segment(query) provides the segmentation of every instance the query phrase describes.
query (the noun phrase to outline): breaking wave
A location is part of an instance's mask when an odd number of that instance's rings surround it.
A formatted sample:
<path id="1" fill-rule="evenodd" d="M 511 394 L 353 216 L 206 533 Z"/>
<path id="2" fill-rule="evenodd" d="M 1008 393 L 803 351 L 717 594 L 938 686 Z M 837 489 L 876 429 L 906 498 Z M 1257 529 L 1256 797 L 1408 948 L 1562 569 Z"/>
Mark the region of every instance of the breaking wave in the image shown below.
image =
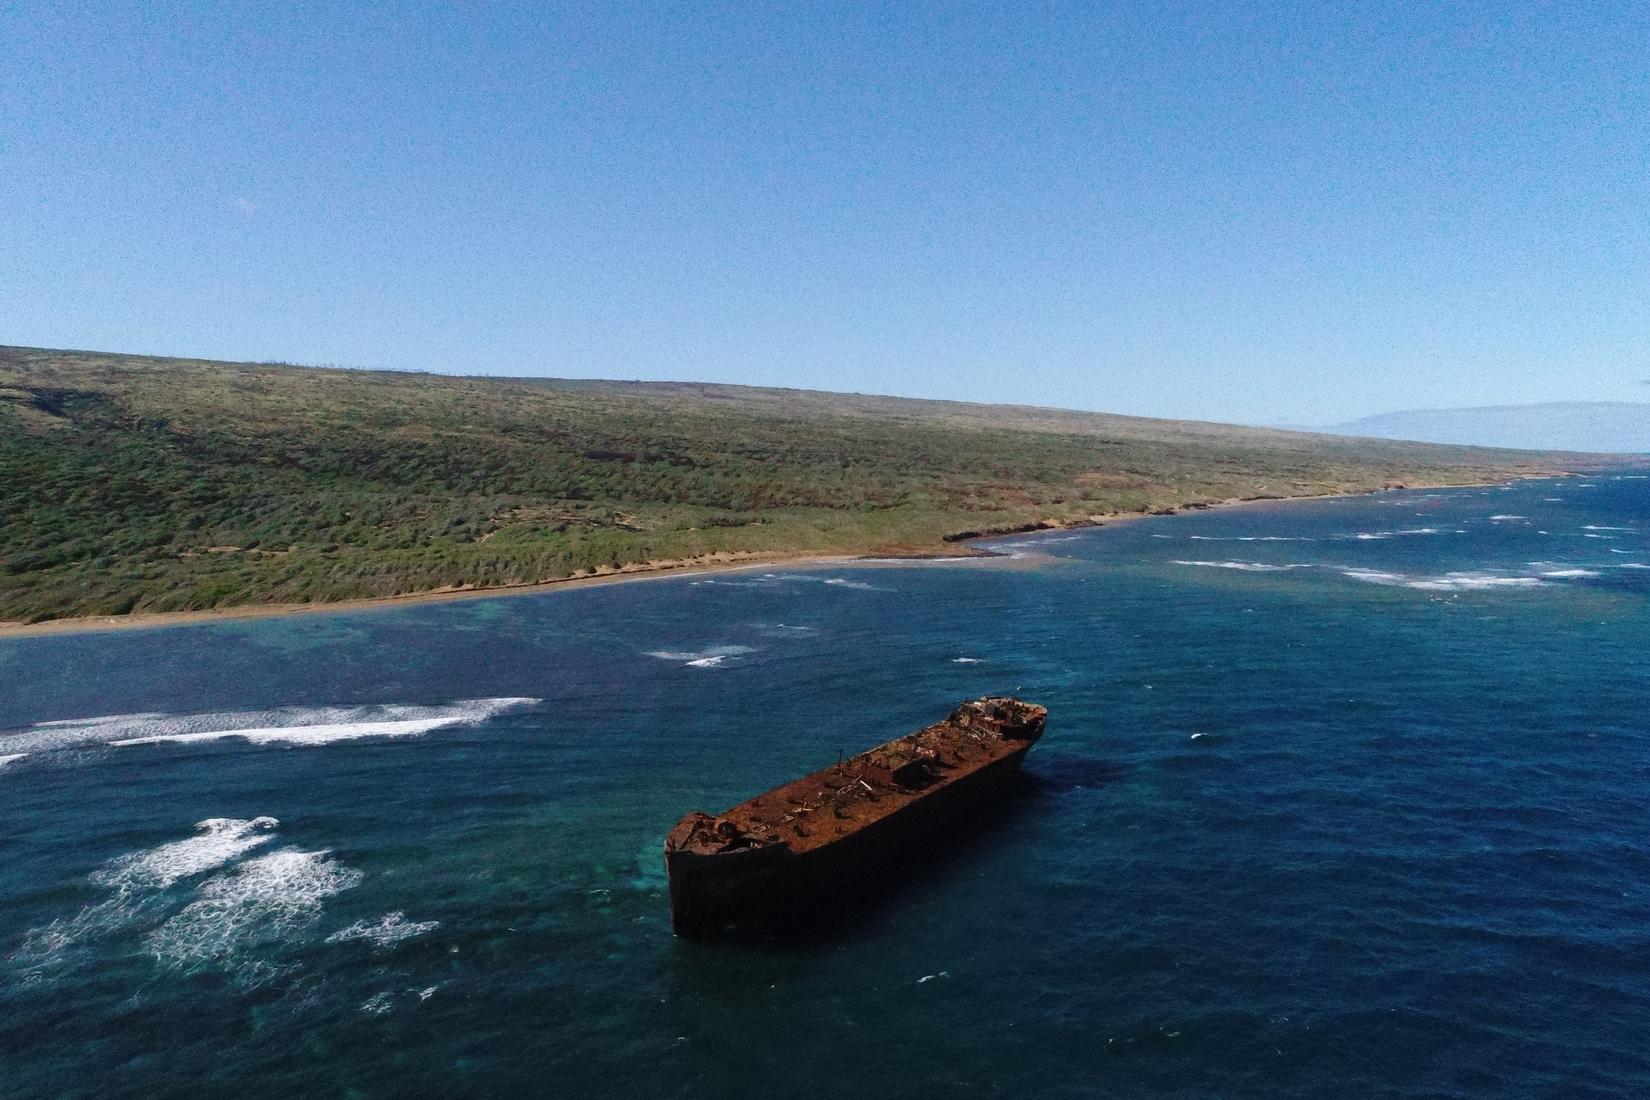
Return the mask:
<path id="1" fill-rule="evenodd" d="M 1302 570 L 1332 572 L 1363 583 L 1433 592 L 1457 592 L 1551 587 L 1555 582 L 1592 579 L 1602 576 L 1600 568 L 1553 562 L 1529 562 L 1530 572 L 1484 569 L 1454 571 L 1436 575 L 1418 575 L 1383 569 L 1328 563 L 1272 563 L 1248 561 L 1219 561 L 1175 559 L 1170 564 L 1183 566 L 1211 568 L 1257 573 L 1281 573 Z"/>
<path id="2" fill-rule="evenodd" d="M 270 841 L 279 822 L 273 817 L 261 816 L 247 820 L 217 818 L 200 821 L 196 826 L 204 835 L 161 845 L 152 849 L 120 857 L 91 876 L 91 882 L 121 889 L 143 888 L 164 889 L 181 879 L 216 869 L 245 853 Z"/>
<path id="3" fill-rule="evenodd" d="M 1485 571 L 1469 571 L 1453 572 L 1433 577 L 1416 577 L 1397 573 L 1368 569 L 1342 569 L 1342 575 L 1367 583 L 1408 588 L 1423 591 L 1447 591 L 1451 592 L 1514 588 L 1547 587 L 1549 582 L 1539 577 L 1490 573 Z"/>
<path id="4" fill-rule="evenodd" d="M 722 645 L 695 651 L 650 651 L 647 655 L 658 659 L 681 663 L 687 667 L 702 668 L 719 668 L 726 660 L 752 652 L 752 647 L 740 645 Z"/>
<path id="5" fill-rule="evenodd" d="M 330 944 L 361 940 L 366 940 L 379 947 L 388 947 L 408 939 L 422 935 L 439 927 L 440 921 L 409 922 L 402 911 L 387 914 L 375 922 L 363 920 L 355 923 L 328 936 L 326 942 Z"/>
<path id="6" fill-rule="evenodd" d="M 143 949 L 165 968 L 191 972 L 206 965 L 228 972 L 242 988 L 254 988 L 291 974 L 302 967 L 286 950 L 320 919 L 326 900 L 363 882 L 364 874 L 335 860 L 329 852 L 286 848 L 259 855 L 248 855 L 276 838 L 277 819 L 262 816 L 245 819 L 213 818 L 197 823 L 198 835 L 122 855 L 87 876 L 90 883 L 110 891 L 103 900 L 30 931 L 8 961 L 30 983 L 77 957 L 80 945 L 120 935 L 140 937 Z M 384 949 L 439 928 L 439 921 L 411 921 L 398 911 L 341 928 L 324 940 L 331 944 L 362 940 Z M 181 882 L 197 879 L 192 893 L 182 893 Z"/>
<path id="7" fill-rule="evenodd" d="M 1385 531 L 1367 532 L 1360 532 L 1350 537 L 1360 541 L 1383 540 L 1396 537 L 1439 534 L 1439 529 L 1432 527 L 1423 527 Z M 1338 536 L 1343 538 L 1347 536 Z"/>
<path id="8" fill-rule="evenodd" d="M 450 726 L 474 725 L 511 710 L 539 703 L 535 698 L 513 697 L 464 700 L 436 706 L 390 704 L 323 707 L 293 707 L 259 711 L 188 714 L 140 713 L 38 723 L 19 732 L 0 734 L 0 748 L 39 752 L 62 751 L 97 746 L 123 747 L 164 742 L 188 743 L 237 737 L 255 744 L 318 745 L 365 737 L 407 737 Z"/>
<path id="9" fill-rule="evenodd" d="M 1274 564 L 1255 562 L 1183 560 L 1174 560 L 1172 564 L 1187 566 L 1205 567 L 1254 572 L 1279 572 L 1312 567 L 1304 564 Z"/>
<path id="10" fill-rule="evenodd" d="M 1187 538 L 1194 541 L 1284 542 L 1308 542 L 1317 541 L 1314 537 L 1302 536 L 1222 536 L 1192 535 Z M 1153 535 L 1158 538 L 1171 538 L 1166 535 Z"/>
<path id="11" fill-rule="evenodd" d="M 789 583 L 817 583 L 859 590 L 882 590 L 879 586 L 839 577 L 824 577 L 803 573 L 765 573 L 760 575 L 733 579 L 708 578 L 689 582 L 694 586 L 711 586 L 757 588 L 773 587 Z"/>
<path id="12" fill-rule="evenodd" d="M 161 963 L 180 968 L 221 961 L 244 949 L 276 941 L 286 941 L 318 921 L 325 899 L 361 883 L 364 874 L 335 862 L 326 851 L 282 850 L 249 860 L 230 871 L 215 876 L 201 885 L 198 898 L 159 927 L 144 941 L 147 948 Z"/>
<path id="13" fill-rule="evenodd" d="M 272 839 L 278 820 L 261 816 L 248 819 L 209 818 L 195 825 L 200 835 L 119 856 L 88 876 L 90 883 L 112 890 L 104 900 L 87 906 L 71 917 L 59 918 L 42 927 L 31 929 L 9 961 L 36 976 L 48 967 L 63 962 L 72 949 L 82 944 L 157 922 L 171 903 L 167 890 L 182 880 L 214 872 Z"/>

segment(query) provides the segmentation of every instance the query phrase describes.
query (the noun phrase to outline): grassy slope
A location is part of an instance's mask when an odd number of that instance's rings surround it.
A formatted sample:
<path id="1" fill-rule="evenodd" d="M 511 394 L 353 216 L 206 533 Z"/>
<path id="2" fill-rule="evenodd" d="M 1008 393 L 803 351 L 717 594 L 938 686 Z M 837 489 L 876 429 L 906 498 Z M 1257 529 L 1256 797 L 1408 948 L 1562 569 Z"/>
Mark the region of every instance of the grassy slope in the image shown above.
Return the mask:
<path id="1" fill-rule="evenodd" d="M 1554 465 L 1543 456 L 1048 410 L 711 385 L 470 378 L 348 371 L 0 347 L 0 621 L 393 595 L 453 586 L 533 583 L 640 562 L 711 555 L 935 550 L 944 534 L 1239 497 L 1280 496 L 1492 479 Z"/>

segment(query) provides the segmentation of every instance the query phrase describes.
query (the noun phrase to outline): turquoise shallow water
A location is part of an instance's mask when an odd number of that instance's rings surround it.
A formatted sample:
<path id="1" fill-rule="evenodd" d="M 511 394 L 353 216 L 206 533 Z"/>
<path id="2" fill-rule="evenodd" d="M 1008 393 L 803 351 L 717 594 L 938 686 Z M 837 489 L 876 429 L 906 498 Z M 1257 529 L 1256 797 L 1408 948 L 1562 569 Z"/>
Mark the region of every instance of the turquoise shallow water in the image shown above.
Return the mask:
<path id="1" fill-rule="evenodd" d="M 0 1095 L 45 1095 L 1058 1096 L 1644 1096 L 1650 1089 L 1650 660 L 1650 479 L 1604 477 L 1229 510 L 1001 543 L 1015 559 L 724 575 L 365 613 L 0 642 L 1 756 L 0 835 Z M 658 846 L 682 811 L 722 806 L 935 718 L 959 698 L 1010 690 L 1052 707 L 1050 733 L 1029 757 L 1027 795 L 973 839 L 831 933 L 801 943 L 692 944 L 670 936 Z"/>

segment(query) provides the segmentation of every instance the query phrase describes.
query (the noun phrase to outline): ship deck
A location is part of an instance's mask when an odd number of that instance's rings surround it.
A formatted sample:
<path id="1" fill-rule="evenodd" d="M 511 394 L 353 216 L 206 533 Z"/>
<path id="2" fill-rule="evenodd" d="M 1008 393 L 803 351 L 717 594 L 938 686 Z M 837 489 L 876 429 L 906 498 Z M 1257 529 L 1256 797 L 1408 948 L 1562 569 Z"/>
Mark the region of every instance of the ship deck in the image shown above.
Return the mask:
<path id="1" fill-rule="evenodd" d="M 993 764 L 1025 751 L 1031 741 L 1004 737 L 988 730 L 963 728 L 948 721 L 932 725 L 780 786 L 731 808 L 714 819 L 720 828 L 732 827 L 734 842 L 708 831 L 691 828 L 686 818 L 670 838 L 675 849 L 709 855 L 730 851 L 764 847 L 781 842 L 800 855 L 857 832 Z"/>

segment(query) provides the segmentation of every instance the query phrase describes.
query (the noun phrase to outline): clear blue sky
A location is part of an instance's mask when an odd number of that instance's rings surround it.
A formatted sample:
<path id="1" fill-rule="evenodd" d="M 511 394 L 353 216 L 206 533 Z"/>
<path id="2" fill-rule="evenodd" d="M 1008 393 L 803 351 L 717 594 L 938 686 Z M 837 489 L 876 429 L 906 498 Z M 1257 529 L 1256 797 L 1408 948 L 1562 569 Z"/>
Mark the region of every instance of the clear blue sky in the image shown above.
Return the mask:
<path id="1" fill-rule="evenodd" d="M 0 19 L 0 343 L 464 372 L 709 380 L 1030 403 L 1238 421 L 1324 423 L 1395 408 L 1573 399 L 1650 400 L 1650 6 L 1642 4 L 1013 4 L 533 5 L 82 4 L 12 0 Z"/>

